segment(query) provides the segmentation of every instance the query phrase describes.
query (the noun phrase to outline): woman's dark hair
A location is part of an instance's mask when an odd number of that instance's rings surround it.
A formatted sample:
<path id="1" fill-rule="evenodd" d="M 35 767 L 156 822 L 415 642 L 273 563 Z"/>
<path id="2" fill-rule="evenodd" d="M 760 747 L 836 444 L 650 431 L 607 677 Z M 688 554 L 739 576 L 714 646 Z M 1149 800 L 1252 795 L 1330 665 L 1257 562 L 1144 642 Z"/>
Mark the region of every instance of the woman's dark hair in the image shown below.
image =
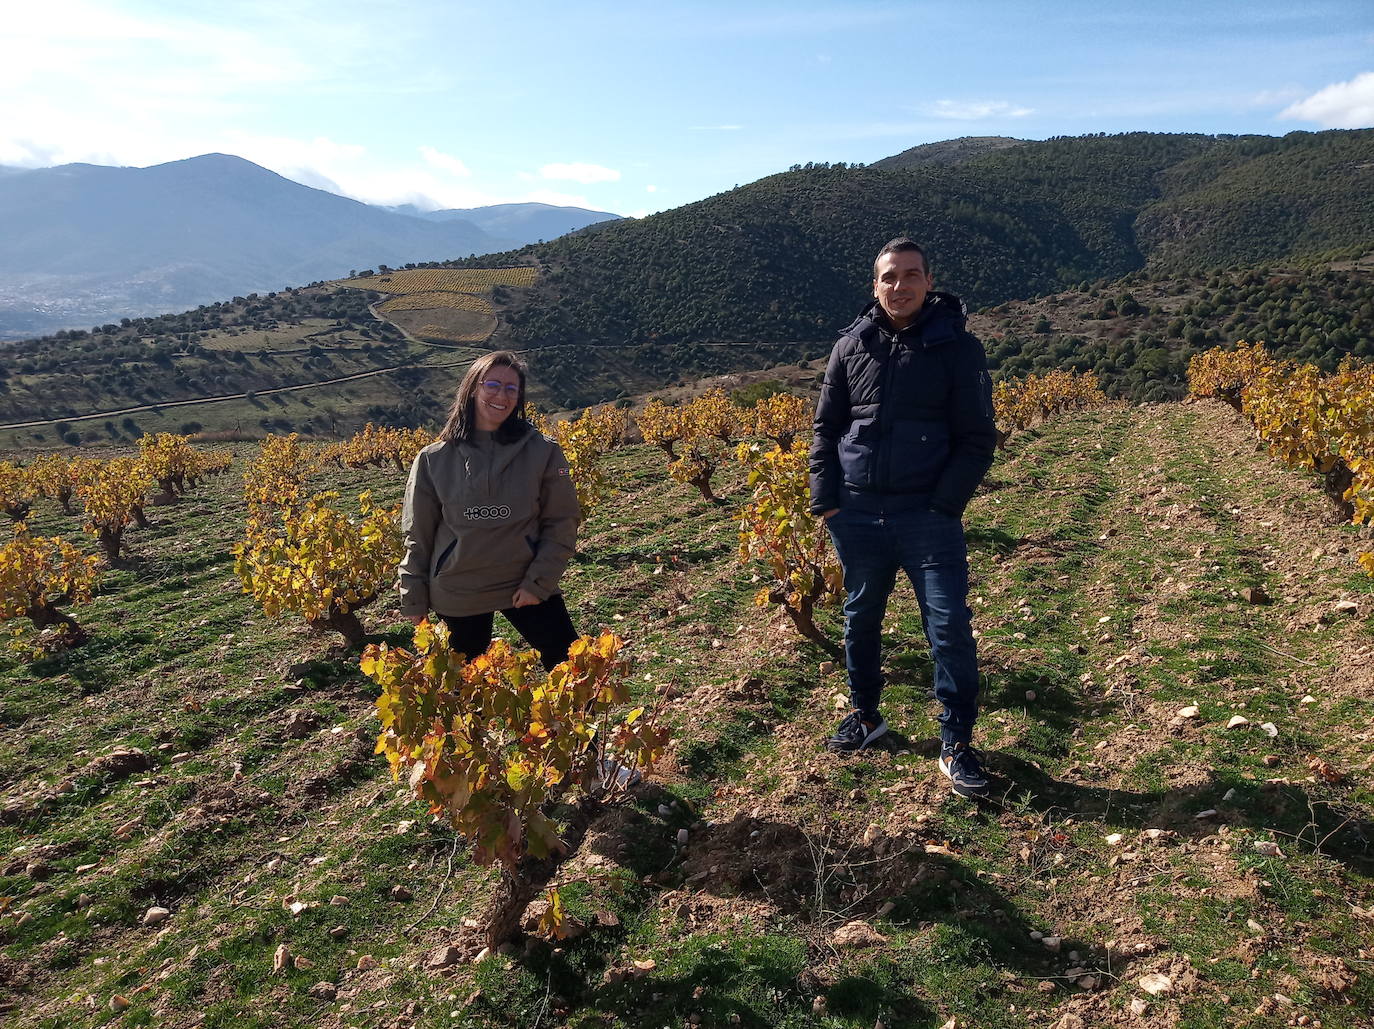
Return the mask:
<path id="1" fill-rule="evenodd" d="M 533 428 L 526 416 L 525 396 L 526 392 L 527 366 L 511 351 L 494 351 L 474 361 L 465 374 L 457 390 L 446 421 L 438 435 L 439 440 L 447 442 L 462 442 L 470 440 L 476 427 L 474 407 L 474 398 L 480 384 L 494 368 L 504 366 L 516 371 L 519 381 L 519 395 L 515 409 L 492 436 L 497 442 L 510 443 L 521 438 Z"/>

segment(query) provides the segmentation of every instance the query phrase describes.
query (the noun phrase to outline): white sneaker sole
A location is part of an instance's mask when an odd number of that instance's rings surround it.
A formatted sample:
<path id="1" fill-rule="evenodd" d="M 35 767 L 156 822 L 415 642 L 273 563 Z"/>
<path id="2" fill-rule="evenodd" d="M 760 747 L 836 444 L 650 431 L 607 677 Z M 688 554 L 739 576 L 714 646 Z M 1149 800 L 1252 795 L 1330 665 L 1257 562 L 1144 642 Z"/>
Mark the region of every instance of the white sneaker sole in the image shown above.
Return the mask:
<path id="1" fill-rule="evenodd" d="M 883 722 L 866 736 L 859 749 L 865 749 L 876 740 L 886 735 L 888 731 L 888 726 L 886 722 Z"/>
<path id="2" fill-rule="evenodd" d="M 826 749 L 833 753 L 855 753 L 867 748 L 875 741 L 888 733 L 888 724 L 884 722 L 870 732 L 856 748 L 846 748 L 835 746 L 831 740 L 827 740 Z"/>

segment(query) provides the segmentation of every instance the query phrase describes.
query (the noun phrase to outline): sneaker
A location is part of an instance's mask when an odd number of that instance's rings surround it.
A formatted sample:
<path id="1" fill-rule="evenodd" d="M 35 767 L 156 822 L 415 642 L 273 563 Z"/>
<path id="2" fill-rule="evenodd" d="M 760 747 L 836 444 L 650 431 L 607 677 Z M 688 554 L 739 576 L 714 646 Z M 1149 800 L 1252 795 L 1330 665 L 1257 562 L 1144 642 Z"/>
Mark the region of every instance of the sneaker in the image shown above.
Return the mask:
<path id="1" fill-rule="evenodd" d="M 876 722 L 868 720 L 858 711 L 853 711 L 841 721 L 833 735 L 826 742 L 827 749 L 833 752 L 851 752 L 863 749 L 887 732 L 888 725 L 880 714 L 875 715 Z"/>
<path id="2" fill-rule="evenodd" d="M 977 798 L 985 797 L 991 784 L 983 768 L 979 752 L 967 743 L 943 744 L 938 764 L 941 772 L 950 780 L 952 791 L 964 797 Z"/>
<path id="3" fill-rule="evenodd" d="M 620 761 L 602 756 L 599 760 L 598 768 L 601 782 L 609 786 L 614 778 L 614 785 L 627 788 L 636 785 L 641 781 L 642 777 L 640 772 L 621 763 Z"/>

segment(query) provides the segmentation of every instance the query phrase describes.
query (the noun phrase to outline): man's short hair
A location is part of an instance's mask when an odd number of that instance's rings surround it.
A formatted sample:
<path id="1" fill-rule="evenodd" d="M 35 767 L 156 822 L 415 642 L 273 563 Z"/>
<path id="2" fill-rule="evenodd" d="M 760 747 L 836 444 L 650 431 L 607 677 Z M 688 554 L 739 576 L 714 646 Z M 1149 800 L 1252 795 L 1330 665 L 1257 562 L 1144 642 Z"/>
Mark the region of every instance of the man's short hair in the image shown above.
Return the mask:
<path id="1" fill-rule="evenodd" d="M 924 270 L 926 274 L 930 274 L 930 266 L 928 257 L 923 247 L 908 237 L 897 237 L 885 244 L 875 258 L 873 276 L 876 281 L 878 274 L 878 262 L 885 254 L 903 252 L 914 252 L 921 256 Z"/>

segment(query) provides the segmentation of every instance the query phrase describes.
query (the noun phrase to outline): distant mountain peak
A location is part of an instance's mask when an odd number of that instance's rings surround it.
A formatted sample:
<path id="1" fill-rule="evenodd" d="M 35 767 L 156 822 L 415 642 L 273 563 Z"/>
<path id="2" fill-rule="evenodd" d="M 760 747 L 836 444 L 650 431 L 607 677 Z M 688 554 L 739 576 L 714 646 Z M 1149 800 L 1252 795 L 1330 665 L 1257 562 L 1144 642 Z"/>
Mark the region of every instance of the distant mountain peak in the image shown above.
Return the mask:
<path id="1" fill-rule="evenodd" d="M 249 165 L 260 168 L 262 167 L 253 162 L 239 156 L 220 152 L 209 152 L 204 154 L 193 156 L 180 161 L 164 162 L 165 164 L 211 162 L 223 162 L 238 165 Z"/>

